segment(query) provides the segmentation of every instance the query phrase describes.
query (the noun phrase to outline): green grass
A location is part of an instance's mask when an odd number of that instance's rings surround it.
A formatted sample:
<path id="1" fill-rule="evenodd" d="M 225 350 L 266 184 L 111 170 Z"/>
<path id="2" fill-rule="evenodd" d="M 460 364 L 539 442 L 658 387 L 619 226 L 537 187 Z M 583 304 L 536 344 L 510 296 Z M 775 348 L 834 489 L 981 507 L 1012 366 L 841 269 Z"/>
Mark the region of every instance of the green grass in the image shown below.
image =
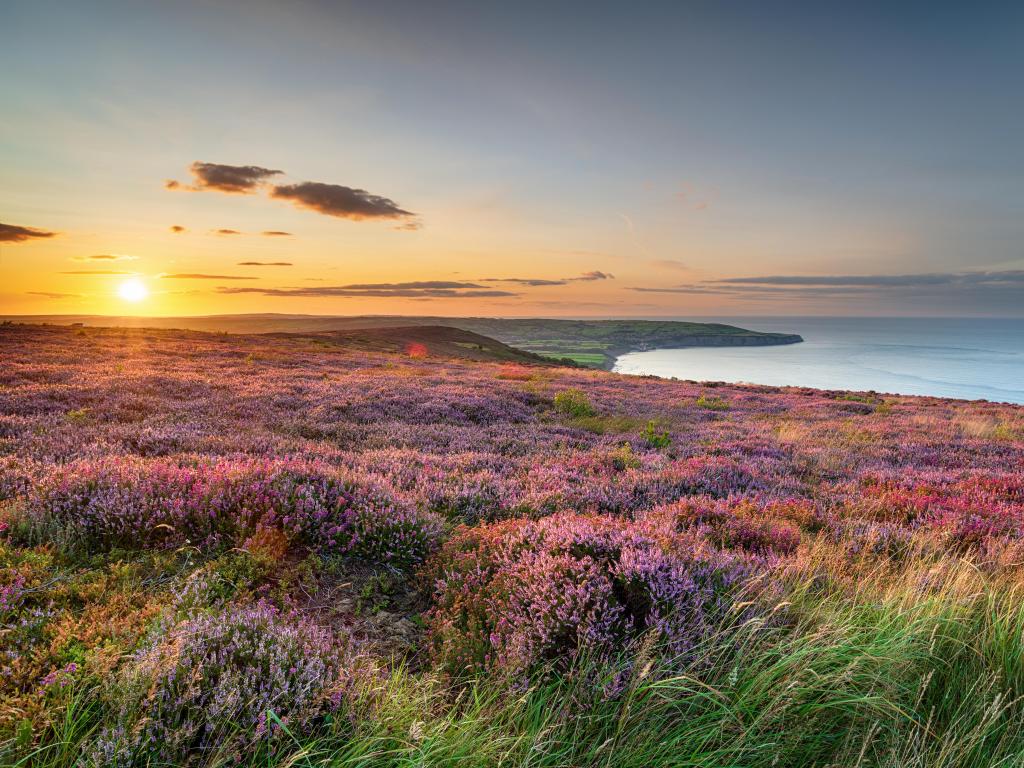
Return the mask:
<path id="1" fill-rule="evenodd" d="M 606 356 L 600 353 L 566 352 L 552 352 L 543 354 L 548 357 L 556 359 L 569 359 L 581 365 L 592 366 L 600 366 L 604 364 L 606 360 Z"/>
<path id="2" fill-rule="evenodd" d="M 197 763 L 201 765 L 402 767 L 571 766 L 751 768 L 825 766 L 897 768 L 984 768 L 1024 764 L 1024 604 L 1018 580 L 988 574 L 972 562 L 922 558 L 908 563 L 843 561 L 833 547 L 819 545 L 784 579 L 770 618 L 725 627 L 686 673 L 659 679 L 641 661 L 623 696 L 607 701 L 582 675 L 557 677 L 516 693 L 487 678 L 455 691 L 438 678 L 400 665 L 362 694 L 355 723 L 326 724 L 313 734 L 298 734 L 276 755 L 261 754 L 239 763 L 226 754 Z M 28 751 L 10 742 L 0 764 L 42 768 L 70 768 L 104 716 L 97 689 L 67 691 L 62 713 L 41 746 Z M 931 588 L 921 588 L 927 573 L 934 580 Z"/>

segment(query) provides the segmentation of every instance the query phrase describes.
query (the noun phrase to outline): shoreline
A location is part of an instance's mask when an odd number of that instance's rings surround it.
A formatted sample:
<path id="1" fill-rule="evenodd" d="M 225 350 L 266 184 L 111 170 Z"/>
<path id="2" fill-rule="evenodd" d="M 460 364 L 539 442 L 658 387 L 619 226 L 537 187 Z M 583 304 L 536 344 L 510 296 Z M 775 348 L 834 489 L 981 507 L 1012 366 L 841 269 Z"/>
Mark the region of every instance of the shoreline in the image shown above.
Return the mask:
<path id="1" fill-rule="evenodd" d="M 637 352 L 698 348 L 757 347 L 792 345 L 805 342 L 800 334 L 780 334 L 743 336 L 739 335 L 732 336 L 716 335 L 690 337 L 686 343 L 677 343 L 647 347 L 646 345 L 626 345 L 610 347 L 604 351 L 605 361 L 600 367 L 602 370 L 613 371 L 620 357 Z"/>

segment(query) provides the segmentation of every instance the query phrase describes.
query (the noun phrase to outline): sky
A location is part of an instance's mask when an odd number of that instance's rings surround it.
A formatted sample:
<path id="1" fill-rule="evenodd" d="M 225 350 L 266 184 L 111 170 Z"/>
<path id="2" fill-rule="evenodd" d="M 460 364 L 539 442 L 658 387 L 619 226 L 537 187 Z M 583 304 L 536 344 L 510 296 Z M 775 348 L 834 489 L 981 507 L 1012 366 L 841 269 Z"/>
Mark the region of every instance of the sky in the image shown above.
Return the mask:
<path id="1" fill-rule="evenodd" d="M 753 315 L 1024 315 L 1024 3 L 646 2 L 221 2 L 65 2 L 4 0 L 0 39 L 0 314 L 196 315 L 246 312 L 613 317 L 687 317 Z"/>

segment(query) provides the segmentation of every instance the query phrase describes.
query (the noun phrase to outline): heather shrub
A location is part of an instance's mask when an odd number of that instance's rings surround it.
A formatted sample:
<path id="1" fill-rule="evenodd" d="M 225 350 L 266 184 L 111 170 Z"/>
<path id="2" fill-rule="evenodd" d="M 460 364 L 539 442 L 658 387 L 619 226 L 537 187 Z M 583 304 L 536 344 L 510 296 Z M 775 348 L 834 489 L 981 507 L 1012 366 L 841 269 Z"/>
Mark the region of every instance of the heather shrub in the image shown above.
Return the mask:
<path id="1" fill-rule="evenodd" d="M 756 554 L 793 554 L 800 543 L 800 529 L 797 524 L 783 516 L 790 508 L 775 502 L 761 502 L 747 498 L 717 499 L 708 495 L 688 498 L 654 509 L 646 515 L 647 519 L 662 521 L 678 531 L 699 530 L 716 546 L 725 549 L 737 548 Z"/>
<path id="2" fill-rule="evenodd" d="M 299 733 L 325 711 L 337 708 L 343 703 L 346 683 L 340 676 L 340 658 L 330 633 L 295 617 L 282 616 L 274 609 L 263 604 L 187 620 L 138 654 L 118 685 L 121 692 L 119 725 L 101 733 L 85 759 L 92 766 L 132 766 L 158 763 L 182 765 L 211 753 L 242 756 L 261 744 L 271 745 L 282 736 L 282 724 Z"/>
<path id="3" fill-rule="evenodd" d="M 211 549 L 243 545 L 270 528 L 282 532 L 288 540 L 328 552 L 351 553 L 372 559 L 403 565 L 420 561 L 440 532 L 439 519 L 369 481 L 357 482 L 332 468 L 314 462 L 237 460 L 187 462 L 114 457 L 107 460 L 77 462 L 61 468 L 37 483 L 28 496 L 26 514 L 37 539 L 55 541 L 66 549 L 135 549 L 192 544 Z M 279 540 L 274 545 L 279 558 L 286 547 Z"/>
<path id="4" fill-rule="evenodd" d="M 755 468 L 748 462 L 741 462 L 729 456 L 701 455 L 674 461 L 657 474 L 645 477 L 638 482 L 637 493 L 650 501 L 651 506 L 678 499 L 683 496 L 709 495 L 719 498 L 759 491 L 766 487 L 765 481 L 754 472 Z"/>
<path id="5" fill-rule="evenodd" d="M 431 511 L 423 509 L 414 504 L 396 501 L 381 496 L 359 499 L 353 506 L 347 531 L 348 539 L 347 551 L 355 556 L 401 568 L 419 564 L 433 550 L 439 541 L 443 530 L 443 517 Z"/>
<path id="6" fill-rule="evenodd" d="M 594 416 L 596 412 L 584 391 L 576 388 L 570 388 L 557 393 L 552 401 L 556 411 L 571 418 L 581 418 Z"/>
<path id="7" fill-rule="evenodd" d="M 890 523 L 854 519 L 848 520 L 841 519 L 834 522 L 825 532 L 826 538 L 839 544 L 847 555 L 854 558 L 866 556 L 902 559 L 914 551 L 914 539 L 913 532 L 906 528 Z"/>
<path id="8" fill-rule="evenodd" d="M 75 462 L 55 470 L 32 489 L 27 500 L 27 515 L 41 538 L 54 540 L 66 548 L 141 548 L 160 545 L 173 546 L 189 543 L 210 547 L 238 542 L 260 525 L 275 524 L 299 533 L 311 518 L 317 520 L 327 538 L 336 532 L 330 524 L 347 499 L 345 484 L 331 474 L 287 462 L 222 461 L 214 462 L 150 461 L 129 457 L 113 457 L 104 460 Z"/>
<path id="9" fill-rule="evenodd" d="M 727 613 L 733 592 L 746 577 L 749 565 L 736 556 L 703 547 L 700 539 L 611 517 L 559 514 L 536 521 L 511 520 L 480 527 L 459 529 L 429 564 L 428 575 L 434 582 L 435 605 L 428 619 L 431 649 L 438 663 L 456 678 L 487 670 L 515 676 L 529 674 L 554 663 L 557 668 L 584 654 L 591 658 L 611 658 L 644 636 L 652 637 L 662 659 L 682 664 Z"/>

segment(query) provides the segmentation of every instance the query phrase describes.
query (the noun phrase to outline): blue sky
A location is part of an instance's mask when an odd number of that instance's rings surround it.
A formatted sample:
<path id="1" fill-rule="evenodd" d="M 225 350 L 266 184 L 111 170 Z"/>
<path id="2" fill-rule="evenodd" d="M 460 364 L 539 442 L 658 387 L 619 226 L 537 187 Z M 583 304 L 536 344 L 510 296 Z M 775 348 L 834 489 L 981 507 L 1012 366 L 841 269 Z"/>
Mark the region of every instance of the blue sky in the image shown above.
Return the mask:
<path id="1" fill-rule="evenodd" d="M 152 314 L 263 311 L 620 315 L 783 314 L 1021 314 L 1024 310 L 1024 7 L 1019 4 L 657 3 L 61 3 L 8 1 L 1 35 L 0 222 L 55 236 L 10 235 L 0 245 L 3 303 L 20 312 L 122 312 L 116 281 L 145 280 L 151 297 L 134 309 Z M 382 197 L 412 216 L 356 216 L 348 209 L 273 190 L 310 183 Z M 226 166 L 283 170 L 241 194 L 206 185 L 190 169 L 197 162 Z M 66 273 L 95 256 L 124 256 L 116 275 Z M 408 282 L 465 282 L 451 294 L 408 295 Z M 347 285 L 392 285 L 393 295 L 353 295 Z M 545 280 L 555 284 L 496 288 L 491 278 Z M 289 263 L 270 274 L 238 266 L 252 260 Z M 288 231 L 288 237 L 262 238 L 262 231 Z M 569 279 L 598 271 L 604 280 Z"/>

